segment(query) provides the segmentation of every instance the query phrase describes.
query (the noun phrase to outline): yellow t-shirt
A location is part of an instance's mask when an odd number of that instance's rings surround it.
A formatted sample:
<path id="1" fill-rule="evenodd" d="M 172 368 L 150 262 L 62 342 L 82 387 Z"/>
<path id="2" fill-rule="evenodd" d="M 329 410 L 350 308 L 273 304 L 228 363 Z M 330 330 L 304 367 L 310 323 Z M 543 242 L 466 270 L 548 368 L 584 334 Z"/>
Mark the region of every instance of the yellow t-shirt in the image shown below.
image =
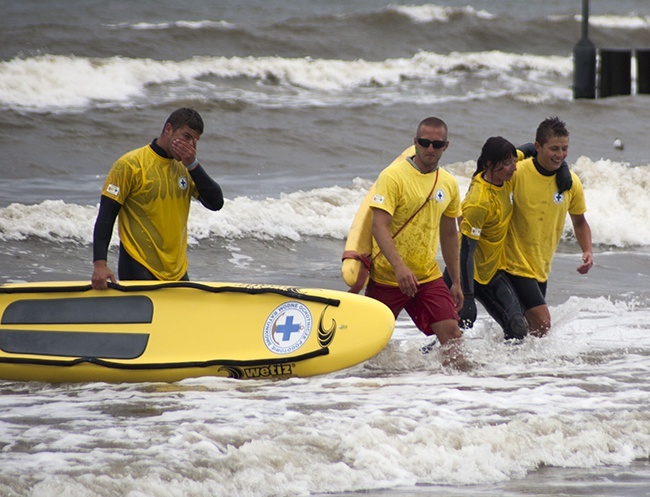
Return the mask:
<path id="1" fill-rule="evenodd" d="M 558 194 L 555 175 L 546 176 L 539 173 L 533 163 L 534 159 L 530 158 L 517 163 L 517 170 L 512 177 L 514 201 L 514 210 L 506 240 L 506 262 L 505 269 L 508 273 L 518 276 L 533 278 L 542 283 L 547 281 L 550 272 L 552 260 L 563 232 L 567 213 L 578 215 L 586 213 L 586 203 L 581 181 L 575 173 L 571 172 L 573 184 L 570 190 Z"/>
<path id="2" fill-rule="evenodd" d="M 436 261 L 436 255 L 439 242 L 440 217 L 444 215 L 453 218 L 460 216 L 459 188 L 456 179 L 448 172 L 440 168 L 428 174 L 423 174 L 410 164 L 404 157 L 400 156 L 389 166 L 381 172 L 377 180 L 375 196 L 370 204 L 371 208 L 384 210 L 393 216 L 390 226 L 391 233 L 396 233 L 428 197 L 427 203 L 398 235 L 394 239 L 397 250 L 406 264 L 414 273 L 419 283 L 424 283 L 441 277 L 442 273 Z M 374 259 L 371 276 L 374 281 L 385 285 L 397 286 L 394 269 L 384 256 L 381 254 Z M 379 247 L 373 237 L 373 257 L 379 252 Z"/>
<path id="3" fill-rule="evenodd" d="M 474 279 L 485 286 L 490 282 L 497 270 L 505 265 L 505 241 L 509 222 L 513 212 L 513 202 L 512 185 L 510 181 L 498 186 L 489 183 L 479 174 L 473 178 L 468 191 L 461 204 L 462 220 L 460 227 L 460 232 L 470 238 L 478 241 L 474 255 Z"/>
<path id="4" fill-rule="evenodd" d="M 183 277 L 187 270 L 187 222 L 192 196 L 197 196 L 196 186 L 183 164 L 177 160 L 162 158 L 148 145 L 127 153 L 118 159 L 113 165 L 106 178 L 102 194 L 116 201 L 122 205 L 119 212 L 118 229 L 120 240 L 128 254 L 154 274 L 159 280 L 176 281 Z"/>

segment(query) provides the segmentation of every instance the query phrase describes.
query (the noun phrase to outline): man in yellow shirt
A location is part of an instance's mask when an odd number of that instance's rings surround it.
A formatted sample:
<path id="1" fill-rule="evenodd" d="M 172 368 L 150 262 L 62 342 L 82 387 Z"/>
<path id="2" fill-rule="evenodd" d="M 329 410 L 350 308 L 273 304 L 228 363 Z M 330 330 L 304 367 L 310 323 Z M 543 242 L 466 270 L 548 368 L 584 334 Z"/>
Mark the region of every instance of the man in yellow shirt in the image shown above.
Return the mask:
<path id="1" fill-rule="evenodd" d="M 200 165 L 196 155 L 196 146 L 205 126 L 199 113 L 192 109 L 181 108 L 174 111 L 165 123 L 160 136 L 147 145 L 126 153 L 114 163 L 105 180 L 93 234 L 93 261 L 92 288 L 105 289 L 109 280 L 115 283 L 117 279 L 107 265 L 107 255 L 115 220 L 119 215 L 118 230 L 120 241 L 118 268 L 119 279 L 129 280 L 187 280 L 187 221 L 192 197 L 198 198 L 209 210 L 220 210 L 224 202 L 221 188 Z"/>
<path id="2" fill-rule="evenodd" d="M 460 214 L 459 188 L 455 178 L 439 166 L 439 161 L 448 145 L 446 124 L 438 118 L 430 117 L 422 121 L 418 126 L 414 140 L 415 154 L 401 156 L 379 174 L 376 184 L 376 193 L 370 205 L 372 209 L 373 262 L 366 294 L 385 303 L 397 317 L 402 309 L 406 309 L 416 325 L 426 335 L 435 335 L 445 350 L 454 356 L 457 342 L 461 335 L 458 325 L 457 309 L 462 308 L 463 296 L 460 284 L 458 239 L 456 219 Z M 452 281 L 451 289 L 447 288 L 436 260 L 438 242 Z"/>
<path id="3" fill-rule="evenodd" d="M 538 127 L 535 140 L 536 157 L 530 157 L 517 163 L 517 171 L 512 178 L 514 203 L 514 209 L 506 239 L 505 251 L 506 255 L 505 270 L 524 308 L 531 335 L 544 336 L 551 327 L 551 316 L 545 300 L 548 278 L 553 257 L 563 232 L 566 214 L 570 215 L 575 235 L 582 250 L 582 263 L 576 270 L 585 275 L 593 265 L 591 230 L 585 217 L 586 205 L 582 184 L 577 175 L 571 171 L 571 183 L 566 190 L 557 187 L 556 174 L 568 155 L 569 135 L 564 122 L 556 117 L 545 119 Z"/>

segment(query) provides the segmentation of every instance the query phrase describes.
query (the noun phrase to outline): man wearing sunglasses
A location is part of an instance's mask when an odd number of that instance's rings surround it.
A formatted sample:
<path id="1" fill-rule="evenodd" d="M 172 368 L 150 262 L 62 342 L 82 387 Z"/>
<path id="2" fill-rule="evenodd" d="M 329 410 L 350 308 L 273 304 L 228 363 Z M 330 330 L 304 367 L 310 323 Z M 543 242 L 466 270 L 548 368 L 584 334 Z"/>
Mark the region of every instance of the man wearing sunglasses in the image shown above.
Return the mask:
<path id="1" fill-rule="evenodd" d="M 451 174 L 439 167 L 439 161 L 449 144 L 447 124 L 435 117 L 430 117 L 419 123 L 414 140 L 414 148 L 410 147 L 380 174 L 376 183 L 376 192 L 370 205 L 372 209 L 373 261 L 366 295 L 381 301 L 391 309 L 396 318 L 404 308 L 424 335 L 436 335 L 442 346 L 448 363 L 456 362 L 460 358 L 459 343 L 460 333 L 457 310 L 463 305 L 463 296 L 460 284 L 458 239 L 456 219 L 461 214 L 459 188 L 456 180 Z M 439 242 L 452 282 L 450 290 L 445 284 L 436 257 Z"/>

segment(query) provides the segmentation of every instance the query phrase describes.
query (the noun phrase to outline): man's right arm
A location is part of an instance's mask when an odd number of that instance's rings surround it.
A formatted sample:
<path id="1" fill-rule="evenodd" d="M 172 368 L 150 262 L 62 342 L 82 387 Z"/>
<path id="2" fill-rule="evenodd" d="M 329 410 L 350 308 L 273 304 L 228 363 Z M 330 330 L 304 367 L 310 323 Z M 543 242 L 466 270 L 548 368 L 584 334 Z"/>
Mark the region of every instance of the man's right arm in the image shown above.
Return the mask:
<path id="1" fill-rule="evenodd" d="M 373 208 L 372 233 L 382 253 L 394 269 L 397 282 L 402 292 L 407 295 L 413 297 L 417 292 L 418 281 L 414 274 L 404 262 L 396 247 L 389 228 L 392 218 L 391 214 L 379 208 Z"/>
<path id="2" fill-rule="evenodd" d="M 103 289 L 107 288 L 107 279 L 116 282 L 116 278 L 107 265 L 107 256 L 114 225 L 121 206 L 118 202 L 108 197 L 102 195 L 98 214 L 93 231 L 93 273 L 91 279 L 93 289 Z"/>

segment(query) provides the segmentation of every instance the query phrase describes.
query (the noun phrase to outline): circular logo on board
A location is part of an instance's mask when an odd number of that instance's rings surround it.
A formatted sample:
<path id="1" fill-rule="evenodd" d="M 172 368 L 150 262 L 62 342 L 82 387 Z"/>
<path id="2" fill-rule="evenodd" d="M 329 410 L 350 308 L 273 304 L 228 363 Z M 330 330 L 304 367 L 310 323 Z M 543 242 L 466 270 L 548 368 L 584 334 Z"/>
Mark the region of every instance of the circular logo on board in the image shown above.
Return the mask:
<path id="1" fill-rule="evenodd" d="M 276 308 L 269 316 L 266 321 L 263 332 L 263 337 L 266 347 L 271 351 L 278 354 L 286 354 L 291 353 L 297 350 L 305 343 L 309 336 L 312 328 L 312 315 L 308 308 L 302 303 L 293 301 L 284 303 Z"/>

